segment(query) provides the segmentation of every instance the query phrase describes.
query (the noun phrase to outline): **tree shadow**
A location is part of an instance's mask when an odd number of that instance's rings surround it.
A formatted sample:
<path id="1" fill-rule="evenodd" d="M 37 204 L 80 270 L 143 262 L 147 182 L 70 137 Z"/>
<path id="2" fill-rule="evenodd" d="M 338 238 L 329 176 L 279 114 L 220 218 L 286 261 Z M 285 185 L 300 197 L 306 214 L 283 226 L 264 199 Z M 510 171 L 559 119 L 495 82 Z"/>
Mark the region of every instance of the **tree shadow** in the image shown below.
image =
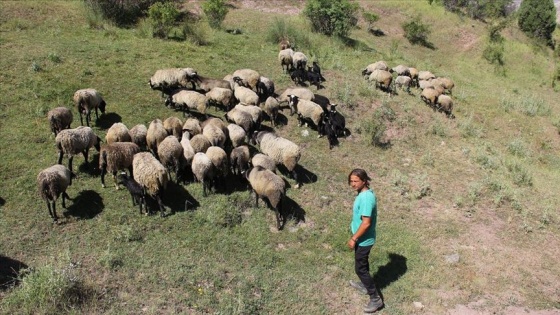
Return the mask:
<path id="1" fill-rule="evenodd" d="M 72 205 L 68 207 L 63 214 L 65 217 L 70 216 L 76 217 L 80 219 L 91 219 L 95 217 L 103 211 L 104 207 L 103 200 L 97 192 L 93 190 L 82 190 L 76 197 L 72 198 Z"/>
<path id="2" fill-rule="evenodd" d="M 380 266 L 374 276 L 373 275 L 374 282 L 379 290 L 383 289 L 387 287 L 392 283 L 396 281 L 407 272 L 407 258 L 399 254 L 395 253 L 389 253 L 389 262 L 383 266 Z"/>
<path id="3" fill-rule="evenodd" d="M 386 35 L 383 30 L 376 28 L 368 28 L 368 32 L 377 37 L 379 37 L 386 36 Z"/>
<path id="4" fill-rule="evenodd" d="M 348 37 L 339 37 L 339 38 L 344 45 L 350 48 L 356 49 L 357 50 L 375 52 L 375 49 L 374 49 L 370 47 L 365 43 L 361 41 Z"/>
<path id="5" fill-rule="evenodd" d="M 122 117 L 116 113 L 106 113 L 101 115 L 97 120 L 96 118 L 96 126 L 102 129 L 108 129 L 115 123 L 122 122 Z"/>
<path id="6" fill-rule="evenodd" d="M 0 254 L 0 290 L 5 290 L 9 288 L 13 287 L 19 284 L 19 278 L 20 272 L 28 268 L 26 264 L 20 261 L 4 256 Z"/>

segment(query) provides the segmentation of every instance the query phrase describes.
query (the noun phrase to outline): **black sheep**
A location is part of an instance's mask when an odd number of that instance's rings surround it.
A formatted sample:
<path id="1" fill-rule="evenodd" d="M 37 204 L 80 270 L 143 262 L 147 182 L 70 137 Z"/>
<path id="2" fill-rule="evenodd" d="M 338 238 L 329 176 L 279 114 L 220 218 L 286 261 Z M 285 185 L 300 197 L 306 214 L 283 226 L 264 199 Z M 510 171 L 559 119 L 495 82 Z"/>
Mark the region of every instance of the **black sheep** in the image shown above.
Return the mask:
<path id="1" fill-rule="evenodd" d="M 145 197 L 145 193 L 142 187 L 134 178 L 130 177 L 125 173 L 121 173 L 119 176 L 119 184 L 120 184 L 126 187 L 130 194 L 132 199 L 133 207 L 137 204 L 139 205 L 140 214 L 142 214 L 142 205 L 146 211 L 148 211 Z"/>
<path id="2" fill-rule="evenodd" d="M 329 109 L 327 114 L 329 122 L 332 126 L 335 131 L 336 136 L 339 137 L 346 137 L 347 135 L 347 130 L 345 126 L 345 118 L 341 113 L 336 110 L 336 104 L 330 104 L 330 109 Z"/>

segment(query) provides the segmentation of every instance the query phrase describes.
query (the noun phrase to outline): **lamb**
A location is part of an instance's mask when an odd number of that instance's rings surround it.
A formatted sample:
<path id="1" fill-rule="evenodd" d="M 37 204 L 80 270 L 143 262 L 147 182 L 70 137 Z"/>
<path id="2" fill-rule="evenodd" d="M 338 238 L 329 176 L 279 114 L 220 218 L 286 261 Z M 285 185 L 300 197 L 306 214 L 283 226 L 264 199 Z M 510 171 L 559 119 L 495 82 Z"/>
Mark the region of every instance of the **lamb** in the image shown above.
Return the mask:
<path id="1" fill-rule="evenodd" d="M 160 90 L 163 98 L 164 94 L 170 95 L 173 90 L 180 88 L 185 88 L 188 82 L 191 82 L 193 90 L 196 88 L 194 81 L 194 79 L 197 74 L 195 70 L 191 68 L 171 68 L 167 69 L 161 69 L 156 71 L 154 75 L 150 78 L 149 82 L 150 86 L 153 90 Z"/>
<path id="2" fill-rule="evenodd" d="M 244 129 L 247 135 L 251 136 L 253 131 L 254 124 L 253 119 L 250 113 L 246 112 L 247 111 L 240 110 L 234 107 L 234 108 L 227 112 L 224 116 L 226 120 L 231 123 L 235 123 Z"/>
<path id="3" fill-rule="evenodd" d="M 118 142 L 131 142 L 132 140 L 130 136 L 129 129 L 124 124 L 119 122 L 120 123 L 115 123 L 109 128 L 105 137 L 105 140 L 108 144 Z"/>
<path id="4" fill-rule="evenodd" d="M 286 189 L 284 180 L 279 176 L 267 169 L 257 166 L 246 173 L 246 177 L 250 184 L 255 195 L 255 207 L 258 207 L 258 201 L 259 197 L 268 199 L 270 205 L 276 214 L 276 219 L 277 227 L 280 231 L 284 223 L 284 218 L 282 218 L 282 207 Z"/>
<path id="5" fill-rule="evenodd" d="M 171 135 L 165 138 L 158 146 L 158 156 L 161 163 L 169 172 L 169 173 L 173 172 L 176 176 L 176 182 L 179 183 L 179 171 L 182 165 L 184 164 L 183 159 L 183 148 L 178 139 L 175 136 Z"/>
<path id="6" fill-rule="evenodd" d="M 370 64 L 363 70 L 362 71 L 362 75 L 365 76 L 369 76 L 373 71 L 378 70 L 382 70 L 387 71 L 390 69 L 385 61 L 377 61 L 377 62 Z"/>
<path id="7" fill-rule="evenodd" d="M 278 136 L 271 132 L 261 131 L 253 135 L 253 141 L 259 145 L 261 152 L 271 157 L 275 161 L 277 165 L 280 164 L 284 165 L 290 174 L 290 175 L 296 182 L 295 188 L 299 188 L 301 185 L 296 170 L 297 164 L 301 156 L 301 150 L 298 145 L 287 139 Z"/>
<path id="8" fill-rule="evenodd" d="M 276 168 L 276 162 L 269 156 L 265 154 L 260 153 L 256 153 L 251 160 L 251 165 L 254 167 L 259 166 L 269 170 L 275 173 L 276 173 L 277 166 Z"/>
<path id="9" fill-rule="evenodd" d="M 145 192 L 157 201 L 160 211 L 161 218 L 163 217 L 165 212 L 165 208 L 163 204 L 163 195 L 169 180 L 168 174 L 164 166 L 149 152 L 141 152 L 134 155 L 133 162 L 133 171 L 134 169 L 133 177 L 143 188 Z"/>
<path id="10" fill-rule="evenodd" d="M 259 103 L 259 95 L 250 89 L 242 86 L 236 86 L 234 90 L 234 97 L 239 101 L 237 102 L 242 103 L 248 105 L 258 105 Z"/>
<path id="11" fill-rule="evenodd" d="M 138 203 L 140 214 L 142 214 L 142 206 L 147 211 L 147 205 L 145 197 L 145 193 L 143 187 L 138 182 L 133 179 L 135 178 L 130 177 L 125 173 L 119 174 L 119 179 L 118 184 L 125 186 L 131 195 L 133 207 Z"/>
<path id="12" fill-rule="evenodd" d="M 208 139 L 203 135 L 199 134 L 194 136 L 190 139 L 190 143 L 195 153 L 202 152 L 206 152 L 207 149 L 212 145 Z"/>
<path id="13" fill-rule="evenodd" d="M 204 127 L 202 131 L 202 135 L 206 137 L 212 145 L 213 146 L 217 146 L 223 148 L 227 139 L 227 137 L 220 127 L 214 124 L 209 124 Z"/>
<path id="14" fill-rule="evenodd" d="M 293 68 L 297 69 L 301 69 L 305 70 L 307 65 L 308 58 L 307 57 L 304 53 L 300 52 L 294 52 L 292 56 L 293 64 Z"/>
<path id="15" fill-rule="evenodd" d="M 270 96 L 274 95 L 275 90 L 275 86 L 273 81 L 266 77 L 262 76 L 261 76 L 258 83 L 257 84 L 257 94 L 264 99 L 265 99 Z"/>
<path id="16" fill-rule="evenodd" d="M 105 188 L 105 175 L 107 172 L 111 173 L 117 190 L 119 189 L 116 177 L 118 170 L 128 169 L 131 176 L 133 172 L 132 167 L 133 158 L 135 154 L 140 152 L 140 148 L 135 144 L 131 142 L 116 142 L 114 143 L 110 143 L 101 147 L 99 161 L 99 167 L 101 171 L 101 183 L 103 188 Z"/>
<path id="17" fill-rule="evenodd" d="M 146 141 L 147 133 L 147 129 L 145 125 L 143 124 L 139 124 L 132 127 L 129 131 L 130 136 L 132 142 L 138 145 L 141 149 L 145 149 L 147 146 L 147 139 Z"/>
<path id="18" fill-rule="evenodd" d="M 61 130 L 65 129 L 69 129 L 71 124 L 73 121 L 73 114 L 68 108 L 64 107 L 57 107 L 50 110 L 47 114 L 47 118 L 49 122 L 51 130 L 56 136 Z"/>
<path id="19" fill-rule="evenodd" d="M 169 135 L 165 129 L 161 120 L 159 119 L 155 119 L 149 125 L 146 138 L 147 142 L 147 147 L 157 159 L 158 145 Z"/>
<path id="20" fill-rule="evenodd" d="M 227 125 L 228 133 L 229 137 L 228 138 L 229 141 L 227 141 L 230 147 L 234 148 L 238 147 L 242 145 L 246 142 L 246 138 L 247 134 L 244 129 L 240 126 L 232 123 Z"/>
<path id="21" fill-rule="evenodd" d="M 183 111 L 183 114 L 190 113 L 191 110 L 196 110 L 202 115 L 206 116 L 206 110 L 208 106 L 208 99 L 205 95 L 195 91 L 185 90 L 180 90 L 175 93 L 169 96 L 166 101 L 166 105 L 172 105 L 170 106 L 175 107 L 179 106 Z"/>
<path id="22" fill-rule="evenodd" d="M 250 157 L 250 153 L 249 149 L 247 145 L 243 145 L 234 148 L 230 154 L 230 162 L 231 170 L 234 175 L 238 175 L 243 174 L 247 171 L 249 167 Z"/>
<path id="23" fill-rule="evenodd" d="M 210 146 L 206 152 L 206 156 L 211 160 L 214 167 L 215 172 L 214 177 L 216 185 L 218 183 L 225 184 L 225 180 L 229 172 L 229 164 L 228 157 L 226 153 L 222 148 L 215 146 Z"/>
<path id="24" fill-rule="evenodd" d="M 197 152 L 194 156 L 192 164 L 192 171 L 197 181 L 201 182 L 203 186 L 203 196 L 206 197 L 207 195 L 207 191 L 211 189 L 211 185 L 216 173 L 215 167 L 210 159 L 206 154 L 202 152 Z"/>
<path id="25" fill-rule="evenodd" d="M 391 85 L 393 78 L 390 72 L 389 72 L 385 70 L 375 70 L 369 75 L 369 80 L 375 82 L 377 88 L 389 93 L 392 93 Z"/>
<path id="26" fill-rule="evenodd" d="M 267 114 L 271 121 L 272 126 L 275 128 L 278 115 L 279 109 L 280 111 L 280 106 L 279 101 L 275 98 L 271 96 L 269 96 L 266 100 L 263 109 L 266 114 Z"/>
<path id="27" fill-rule="evenodd" d="M 88 127 L 89 125 L 92 110 L 95 110 L 96 115 L 96 119 L 99 119 L 98 114 L 98 108 L 103 115 L 106 110 L 106 102 L 98 91 L 89 87 L 88 89 L 82 89 L 78 90 L 74 93 L 73 100 L 75 104 L 80 115 L 80 121 L 83 126 L 83 120 L 82 115 L 84 114 L 86 117 L 86 123 Z"/>
<path id="28" fill-rule="evenodd" d="M 185 131 L 187 131 L 189 136 L 188 137 L 189 139 L 194 136 L 198 134 L 201 134 L 202 130 L 202 128 L 199 120 L 195 118 L 188 118 L 185 122 L 183 126 L 183 136 L 185 136 Z"/>
<path id="29" fill-rule="evenodd" d="M 242 85 L 247 87 L 253 90 L 256 90 L 257 84 L 259 80 L 260 76 L 260 75 L 257 71 L 250 69 L 240 69 L 233 72 L 233 78 L 238 77 L 242 80 L 243 84 Z"/>
<path id="30" fill-rule="evenodd" d="M 437 96 L 436 105 L 437 109 L 445 113 L 446 113 L 447 117 L 451 118 L 455 118 L 455 117 L 452 112 L 453 108 L 453 101 L 451 97 L 447 95 L 441 95 Z"/>
<path id="31" fill-rule="evenodd" d="M 304 121 L 311 121 L 315 126 L 319 132 L 320 136 L 322 134 L 321 129 L 322 123 L 322 119 L 324 115 L 324 111 L 322 107 L 312 101 L 300 100 L 297 96 L 293 95 L 289 95 L 290 100 L 289 105 L 298 115 L 299 125 L 302 126 Z"/>
<path id="32" fill-rule="evenodd" d="M 37 183 L 38 191 L 42 199 L 47 202 L 49 213 L 54 223 L 58 223 L 58 217 L 56 213 L 56 201 L 62 194 L 62 206 L 66 209 L 65 198 L 71 199 L 66 192 L 67 187 L 72 184 L 72 174 L 70 170 L 64 166 L 57 164 L 40 171 L 37 177 Z"/>
<path id="33" fill-rule="evenodd" d="M 163 122 L 163 126 L 166 131 L 167 131 L 168 135 L 172 135 L 174 136 L 180 141 L 182 136 L 183 124 L 181 120 L 178 118 L 173 116 L 166 118 Z"/>
<path id="34" fill-rule="evenodd" d="M 435 106 L 437 98 L 442 94 L 433 88 L 430 87 L 423 90 L 420 96 L 423 101 L 427 104 L 431 106 Z"/>
<path id="35" fill-rule="evenodd" d="M 223 109 L 229 110 L 232 106 L 233 96 L 233 91 L 228 88 L 215 87 L 206 94 L 207 99 L 208 97 L 209 105 L 214 105 L 217 109 L 219 104 Z"/>
<path id="36" fill-rule="evenodd" d="M 407 90 L 405 91 L 410 94 L 410 88 L 412 81 L 412 79 L 408 76 L 403 76 L 399 75 L 395 80 L 395 86 L 399 88 Z"/>
<path id="37" fill-rule="evenodd" d="M 231 89 L 231 86 L 229 81 L 225 80 L 215 79 L 204 77 L 197 75 L 196 74 L 194 82 L 198 82 L 199 86 L 199 90 L 204 91 L 204 93 L 206 93 L 213 89 L 217 87 L 222 88 Z"/>
<path id="38" fill-rule="evenodd" d="M 72 171 L 72 163 L 74 155 L 81 153 L 83 153 L 86 164 L 88 164 L 88 155 L 90 147 L 95 147 L 98 152 L 100 151 L 100 144 L 101 140 L 93 131 L 90 127 L 79 126 L 79 127 L 72 129 L 67 129 L 60 131 L 56 137 L 56 146 L 59 152 L 58 164 L 62 164 L 63 155 L 69 155 L 69 164 L 68 168 Z"/>
<path id="39" fill-rule="evenodd" d="M 280 51 L 278 55 L 278 61 L 280 62 L 282 69 L 286 74 L 293 66 L 293 56 L 294 52 L 291 48 L 287 48 Z M 286 66 L 286 68 L 284 71 L 284 66 Z"/>

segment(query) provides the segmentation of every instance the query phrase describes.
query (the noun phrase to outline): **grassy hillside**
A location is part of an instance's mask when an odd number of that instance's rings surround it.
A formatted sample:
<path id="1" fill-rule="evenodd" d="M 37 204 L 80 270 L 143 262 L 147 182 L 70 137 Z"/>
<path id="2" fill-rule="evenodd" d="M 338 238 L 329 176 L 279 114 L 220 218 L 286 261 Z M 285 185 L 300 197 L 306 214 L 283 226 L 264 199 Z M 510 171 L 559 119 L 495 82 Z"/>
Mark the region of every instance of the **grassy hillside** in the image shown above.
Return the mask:
<path id="1" fill-rule="evenodd" d="M 378 240 L 372 254 L 372 271 L 388 305 L 381 314 L 464 314 L 469 310 L 483 313 L 514 314 L 523 310 L 537 314 L 556 314 L 560 308 L 559 182 L 560 178 L 560 103 L 551 83 L 556 61 L 549 50 L 536 48 L 513 26 L 502 32 L 506 39 L 504 76 L 499 74 L 481 56 L 487 41 L 486 26 L 428 5 L 426 1 L 360 1 L 362 7 L 381 16 L 376 25 L 387 35 L 372 37 L 361 22 L 346 43 L 311 33 L 300 15 L 300 1 L 273 2 L 234 1 L 223 26 L 244 31 L 238 36 L 200 26 L 208 45 L 148 38 L 142 29 L 90 28 L 81 1 L 1 1 L 0 6 L 0 144 L 2 160 L 0 164 L 0 266 L 24 265 L 32 268 L 17 286 L 0 289 L 0 313 L 13 314 L 201 314 L 359 314 L 367 299 L 346 285 L 354 277 L 352 252 L 346 248 L 353 197 L 345 179 L 352 168 L 361 167 L 373 175 L 373 187 L 379 199 Z M 325 138 L 317 139 L 315 131 L 297 126 L 297 120 L 285 110 L 282 117 L 287 123 L 276 128 L 278 133 L 302 146 L 303 188 L 288 188 L 288 207 L 297 214 L 280 232 L 275 229 L 274 213 L 262 206 L 255 208 L 253 199 L 243 186 L 203 197 L 201 184 L 171 185 L 165 195 L 165 206 L 176 213 L 165 217 L 139 215 L 126 191 L 100 187 L 97 152 L 92 151 L 94 167 L 88 168 L 80 155 L 73 160 L 78 177 L 69 189 L 69 201 L 60 225 L 52 225 L 45 203 L 38 197 L 35 180 L 39 171 L 57 162 L 57 154 L 46 118 L 47 110 L 62 105 L 73 109 L 75 128 L 80 118 L 71 101 L 76 89 L 93 87 L 104 94 L 108 111 L 93 126 L 102 139 L 113 122 L 120 121 L 129 126 L 182 114 L 165 107 L 158 91 L 151 90 L 146 82 L 158 68 L 192 67 L 205 76 L 221 78 L 239 68 L 252 68 L 273 80 L 280 91 L 292 84 L 277 62 L 277 46 L 265 39 L 278 18 L 298 29 L 298 48 L 320 63 L 327 81 L 319 93 L 332 99 L 346 117 L 351 134 L 330 152 Z M 423 105 L 416 90 L 390 97 L 361 78 L 360 70 L 379 59 L 393 65 L 404 64 L 454 79 L 455 119 L 451 120 Z M 403 37 L 401 23 L 417 15 L 433 29 L 429 38 L 435 49 L 413 46 Z M 371 146 L 371 129 L 383 123 L 385 147 Z M 188 1 L 184 7 L 197 12 L 199 1 Z M 184 211 L 184 200 L 190 199 L 195 205 Z M 11 275 L 5 266 L 0 277 Z M 224 112 L 210 110 L 221 118 Z M 422 311 L 412 302 L 422 302 Z"/>

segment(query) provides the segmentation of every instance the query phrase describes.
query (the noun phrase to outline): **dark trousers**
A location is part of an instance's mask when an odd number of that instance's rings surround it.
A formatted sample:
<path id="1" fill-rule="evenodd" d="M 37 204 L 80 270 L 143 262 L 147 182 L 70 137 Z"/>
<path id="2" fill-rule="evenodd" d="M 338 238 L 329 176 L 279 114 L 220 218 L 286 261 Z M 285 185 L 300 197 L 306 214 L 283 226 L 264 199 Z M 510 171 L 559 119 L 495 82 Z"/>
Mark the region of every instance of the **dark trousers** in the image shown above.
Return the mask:
<path id="1" fill-rule="evenodd" d="M 369 260 L 369 254 L 373 246 L 357 246 L 356 244 L 355 248 L 355 271 L 360 280 L 367 290 L 370 298 L 378 298 L 379 294 L 374 283 L 373 278 L 370 273 Z"/>

